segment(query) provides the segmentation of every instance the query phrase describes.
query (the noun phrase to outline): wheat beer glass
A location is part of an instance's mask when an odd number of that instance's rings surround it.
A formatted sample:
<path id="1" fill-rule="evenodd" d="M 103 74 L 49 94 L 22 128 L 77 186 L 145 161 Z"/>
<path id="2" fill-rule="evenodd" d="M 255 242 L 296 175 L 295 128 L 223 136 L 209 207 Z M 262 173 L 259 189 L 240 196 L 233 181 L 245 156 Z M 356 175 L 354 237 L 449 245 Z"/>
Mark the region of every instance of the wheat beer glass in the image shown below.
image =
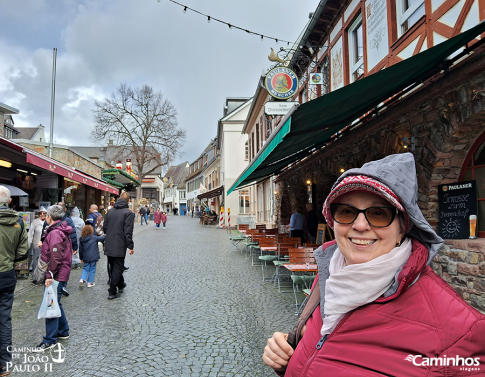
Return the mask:
<path id="1" fill-rule="evenodd" d="M 478 238 L 476 236 L 477 216 L 476 215 L 470 215 L 469 217 L 470 235 L 469 239 L 474 239 Z"/>

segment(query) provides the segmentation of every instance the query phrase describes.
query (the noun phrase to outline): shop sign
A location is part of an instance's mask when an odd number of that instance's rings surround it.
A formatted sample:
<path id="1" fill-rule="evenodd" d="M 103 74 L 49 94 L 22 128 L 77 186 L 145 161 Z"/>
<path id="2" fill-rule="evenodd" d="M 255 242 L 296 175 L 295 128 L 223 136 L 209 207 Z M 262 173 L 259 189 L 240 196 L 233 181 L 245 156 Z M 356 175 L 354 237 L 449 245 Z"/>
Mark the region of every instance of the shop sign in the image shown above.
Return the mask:
<path id="1" fill-rule="evenodd" d="M 309 85 L 323 85 L 323 74 L 321 73 L 311 73 L 308 81 Z"/>
<path id="2" fill-rule="evenodd" d="M 271 102 L 266 102 L 265 105 L 265 113 L 266 115 L 277 116 L 282 116 L 286 115 L 291 108 L 296 105 L 298 106 L 300 102 L 285 102 L 273 101 Z"/>
<path id="3" fill-rule="evenodd" d="M 285 67 L 277 67 L 268 72 L 265 79 L 265 84 L 266 88 L 270 95 L 277 99 L 287 99 L 292 97 L 296 92 L 298 88 L 298 79 L 295 73 L 291 70 Z"/>
<path id="4" fill-rule="evenodd" d="M 477 234 L 477 213 L 478 206 L 476 180 L 471 181 L 461 182 L 451 184 L 439 185 L 438 188 L 439 212 L 439 230 L 438 234 L 443 238 L 448 239 L 455 239 L 476 238 Z"/>

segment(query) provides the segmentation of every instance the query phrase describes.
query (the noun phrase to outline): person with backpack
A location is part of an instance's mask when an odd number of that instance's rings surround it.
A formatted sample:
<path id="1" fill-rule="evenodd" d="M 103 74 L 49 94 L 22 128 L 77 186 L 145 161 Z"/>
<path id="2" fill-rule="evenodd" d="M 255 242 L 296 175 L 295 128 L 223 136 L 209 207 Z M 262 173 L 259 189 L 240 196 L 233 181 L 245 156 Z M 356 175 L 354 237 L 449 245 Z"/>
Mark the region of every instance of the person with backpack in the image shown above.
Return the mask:
<path id="1" fill-rule="evenodd" d="M 94 279 L 96 270 L 97 262 L 100 258 L 98 242 L 104 242 L 106 235 L 98 236 L 93 232 L 93 227 L 86 224 L 82 230 L 79 246 L 79 257 L 84 264 L 84 266 L 79 284 L 79 288 L 83 288 L 85 283 L 87 282 L 87 288 L 95 286 Z"/>
<path id="2" fill-rule="evenodd" d="M 102 228 L 102 223 L 104 220 L 103 216 L 98 212 L 98 208 L 96 204 L 92 204 L 89 209 L 90 212 L 86 220 L 86 225 L 92 225 L 94 234 L 98 235 L 99 237 L 102 233 L 103 235 Z"/>
<path id="3" fill-rule="evenodd" d="M 143 221 L 144 219 L 147 226 L 148 224 L 146 214 L 146 208 L 143 206 L 141 206 L 139 210 L 139 212 L 141 220 L 141 225 L 143 225 Z"/>
<path id="4" fill-rule="evenodd" d="M 0 249 L 0 322 L 2 325 L 0 327 L 0 376 L 5 376 L 9 374 L 6 363 L 10 363 L 12 358 L 11 348 L 12 342 L 12 321 L 11 312 L 14 300 L 14 293 L 17 281 L 15 272 L 14 263 L 28 258 L 28 246 L 29 244 L 28 235 L 23 222 L 18 213 L 7 206 L 12 202 L 10 190 L 4 186 L 0 186 L 0 244 L 2 247 Z"/>

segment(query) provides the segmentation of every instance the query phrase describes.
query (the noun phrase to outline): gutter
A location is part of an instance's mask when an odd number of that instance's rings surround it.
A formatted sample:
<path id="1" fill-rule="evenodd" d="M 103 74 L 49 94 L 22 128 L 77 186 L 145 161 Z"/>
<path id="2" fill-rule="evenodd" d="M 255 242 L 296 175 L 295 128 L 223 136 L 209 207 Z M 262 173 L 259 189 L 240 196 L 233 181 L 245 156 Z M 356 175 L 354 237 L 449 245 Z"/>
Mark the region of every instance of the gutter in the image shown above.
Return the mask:
<path id="1" fill-rule="evenodd" d="M 253 97 L 252 96 L 253 102 L 252 100 L 251 106 L 249 110 L 248 115 L 244 124 L 241 134 L 245 134 L 248 124 L 255 106 L 255 104 L 260 93 L 262 89 L 266 89 L 264 86 L 264 78 L 262 75 L 259 79 L 257 88 L 255 93 Z"/>
<path id="2" fill-rule="evenodd" d="M 313 14 L 312 18 L 306 29 L 306 30 L 298 45 L 288 66 L 289 67 L 293 68 L 296 59 L 295 58 L 298 54 L 298 53 L 301 49 L 306 43 L 309 37 L 322 13 L 324 8 L 328 1 L 329 0 L 321 0 L 317 8 Z"/>

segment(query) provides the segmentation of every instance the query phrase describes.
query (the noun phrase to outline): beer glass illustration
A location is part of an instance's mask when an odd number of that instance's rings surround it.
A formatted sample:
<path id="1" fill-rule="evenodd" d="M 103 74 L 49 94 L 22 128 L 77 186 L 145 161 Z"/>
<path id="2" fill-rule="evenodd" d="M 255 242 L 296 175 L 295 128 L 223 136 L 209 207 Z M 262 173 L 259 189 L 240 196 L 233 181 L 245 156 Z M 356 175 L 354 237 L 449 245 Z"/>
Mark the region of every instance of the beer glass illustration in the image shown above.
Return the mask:
<path id="1" fill-rule="evenodd" d="M 476 236 L 477 216 L 476 215 L 470 215 L 469 217 L 470 235 L 469 239 L 474 239 L 478 238 Z"/>

